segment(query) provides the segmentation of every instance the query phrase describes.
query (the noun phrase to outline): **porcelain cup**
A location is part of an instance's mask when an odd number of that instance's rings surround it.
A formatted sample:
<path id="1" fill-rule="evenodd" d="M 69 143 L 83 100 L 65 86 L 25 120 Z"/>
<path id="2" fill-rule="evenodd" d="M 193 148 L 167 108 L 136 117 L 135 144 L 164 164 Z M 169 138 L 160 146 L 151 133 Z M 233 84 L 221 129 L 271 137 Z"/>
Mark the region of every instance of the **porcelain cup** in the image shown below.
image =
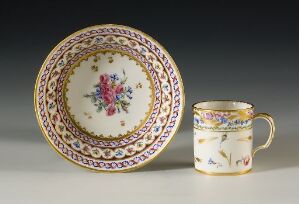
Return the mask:
<path id="1" fill-rule="evenodd" d="M 216 101 L 206 101 L 197 103 L 193 105 L 194 121 L 194 154 L 195 168 L 197 171 L 211 175 L 239 175 L 249 172 L 252 168 L 252 159 L 257 151 L 259 150 L 268 148 L 271 143 L 274 136 L 275 128 L 274 122 L 271 116 L 265 113 L 254 113 L 254 106 L 251 104 L 246 102 L 223 100 L 218 100 Z M 264 119 L 270 124 L 270 133 L 266 143 L 254 149 L 252 148 L 253 134 L 253 120 L 254 120 L 259 118 Z"/>

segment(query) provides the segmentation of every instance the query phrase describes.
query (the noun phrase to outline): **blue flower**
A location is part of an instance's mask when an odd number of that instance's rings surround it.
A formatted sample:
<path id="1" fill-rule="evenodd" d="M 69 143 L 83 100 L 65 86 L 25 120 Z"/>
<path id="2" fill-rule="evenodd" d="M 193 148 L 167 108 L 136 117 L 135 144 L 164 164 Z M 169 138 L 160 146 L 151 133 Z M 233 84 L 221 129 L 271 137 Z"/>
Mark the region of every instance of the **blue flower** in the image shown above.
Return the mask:
<path id="1" fill-rule="evenodd" d="M 96 40 L 97 43 L 99 43 L 103 41 L 103 38 L 97 37 Z"/>
<path id="2" fill-rule="evenodd" d="M 116 156 L 122 156 L 123 154 L 119 149 L 116 153 Z"/>
<path id="3" fill-rule="evenodd" d="M 122 96 L 121 94 L 117 94 L 116 97 L 116 101 L 120 100 Z"/>
<path id="4" fill-rule="evenodd" d="M 160 128 L 160 126 L 155 126 L 154 128 L 154 132 L 158 132 Z"/>
<path id="5" fill-rule="evenodd" d="M 142 54 L 146 53 L 145 47 L 144 49 L 142 46 L 140 51 Z"/>
<path id="6" fill-rule="evenodd" d="M 127 91 L 130 95 L 131 94 L 133 93 L 133 90 L 129 85 Z"/>
<path id="7" fill-rule="evenodd" d="M 49 105 L 49 109 L 51 109 L 56 106 L 54 104 L 52 101 Z"/>
<path id="8" fill-rule="evenodd" d="M 210 158 L 208 162 L 208 164 L 215 164 L 215 162 Z"/>
<path id="9" fill-rule="evenodd" d="M 169 86 L 166 84 L 164 84 L 163 87 L 164 90 L 167 91 L 169 90 Z"/>
<path id="10" fill-rule="evenodd" d="M 228 122 L 228 119 L 223 117 L 221 117 L 220 120 L 220 122 L 224 124 Z"/>
<path id="11" fill-rule="evenodd" d="M 64 61 L 62 60 L 61 60 L 58 65 L 61 66 L 65 65 L 64 64 Z"/>
<path id="12" fill-rule="evenodd" d="M 119 79 L 118 75 L 114 73 L 115 74 L 111 74 L 110 77 L 110 78 L 113 82 L 114 81 L 120 80 Z"/>
<path id="13" fill-rule="evenodd" d="M 76 148 L 80 148 L 80 145 L 78 141 L 74 142 L 73 144 Z"/>
<path id="14" fill-rule="evenodd" d="M 96 92 L 95 94 L 96 98 L 99 98 L 97 99 L 102 98 L 101 91 L 102 90 L 98 87 L 96 88 Z"/>

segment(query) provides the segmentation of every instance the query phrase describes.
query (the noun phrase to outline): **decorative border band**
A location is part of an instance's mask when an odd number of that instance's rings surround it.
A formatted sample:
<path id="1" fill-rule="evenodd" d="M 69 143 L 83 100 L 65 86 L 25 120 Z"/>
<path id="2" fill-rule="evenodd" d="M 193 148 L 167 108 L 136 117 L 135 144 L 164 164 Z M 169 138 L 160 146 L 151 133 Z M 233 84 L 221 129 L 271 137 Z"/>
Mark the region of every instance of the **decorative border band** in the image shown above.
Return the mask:
<path id="1" fill-rule="evenodd" d="M 251 126 L 248 126 L 243 128 L 231 129 L 227 130 L 223 129 L 225 130 L 220 130 L 212 128 L 213 127 L 209 128 L 202 128 L 195 125 L 194 126 L 193 128 L 196 130 L 200 131 L 215 132 L 237 132 L 246 131 L 251 129 L 253 128 L 252 124 Z"/>
<path id="2" fill-rule="evenodd" d="M 252 108 L 247 110 L 229 111 L 228 112 L 224 111 L 204 111 L 206 110 L 198 111 L 194 112 L 194 127 L 198 129 L 206 130 L 211 131 L 237 131 L 245 129 L 250 129 L 252 126 L 253 116 L 253 112 Z"/>

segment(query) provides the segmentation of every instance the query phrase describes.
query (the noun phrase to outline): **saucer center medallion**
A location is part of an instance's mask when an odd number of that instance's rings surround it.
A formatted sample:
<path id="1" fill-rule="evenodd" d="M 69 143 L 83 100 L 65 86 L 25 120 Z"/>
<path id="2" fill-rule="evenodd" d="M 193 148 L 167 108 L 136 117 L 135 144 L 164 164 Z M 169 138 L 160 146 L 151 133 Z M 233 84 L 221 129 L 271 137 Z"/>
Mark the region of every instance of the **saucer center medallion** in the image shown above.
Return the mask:
<path id="1" fill-rule="evenodd" d="M 123 52 L 108 50 L 103 51 L 98 51 L 86 56 L 78 61 L 71 69 L 68 74 L 66 82 L 64 86 L 64 99 L 68 114 L 75 126 L 79 129 L 92 137 L 110 140 L 119 139 L 135 132 L 142 127 L 148 118 L 153 106 L 153 89 L 154 91 L 153 81 L 145 66 L 137 59 Z"/>
<path id="2" fill-rule="evenodd" d="M 120 172 L 132 170 L 143 166 L 157 157 L 171 141 L 179 127 L 184 112 L 184 92 L 182 80 L 179 71 L 170 55 L 157 41 L 140 31 L 129 27 L 109 24 L 89 27 L 72 34 L 58 44 L 50 53 L 41 68 L 36 81 L 34 95 L 34 105 L 38 123 L 47 141 L 56 152 L 66 159 L 82 167 L 97 171 Z"/>

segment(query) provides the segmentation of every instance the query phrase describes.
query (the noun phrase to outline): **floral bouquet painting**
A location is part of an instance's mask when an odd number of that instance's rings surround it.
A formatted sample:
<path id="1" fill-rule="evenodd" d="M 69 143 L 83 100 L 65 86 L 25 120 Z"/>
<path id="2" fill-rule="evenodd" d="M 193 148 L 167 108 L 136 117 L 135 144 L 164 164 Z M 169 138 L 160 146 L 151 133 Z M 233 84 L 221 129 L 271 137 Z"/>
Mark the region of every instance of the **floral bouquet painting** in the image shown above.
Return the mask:
<path id="1" fill-rule="evenodd" d="M 99 78 L 99 83 L 94 85 L 95 91 L 83 96 L 87 98 L 90 98 L 92 103 L 97 107 L 97 112 L 101 112 L 101 111 L 105 110 L 107 116 L 111 116 L 122 111 L 128 112 L 128 107 L 130 104 L 129 102 L 132 98 L 133 89 L 129 86 L 125 86 L 127 79 L 125 71 L 123 69 L 123 78 L 119 77 L 117 73 L 111 74 L 101 74 Z"/>

